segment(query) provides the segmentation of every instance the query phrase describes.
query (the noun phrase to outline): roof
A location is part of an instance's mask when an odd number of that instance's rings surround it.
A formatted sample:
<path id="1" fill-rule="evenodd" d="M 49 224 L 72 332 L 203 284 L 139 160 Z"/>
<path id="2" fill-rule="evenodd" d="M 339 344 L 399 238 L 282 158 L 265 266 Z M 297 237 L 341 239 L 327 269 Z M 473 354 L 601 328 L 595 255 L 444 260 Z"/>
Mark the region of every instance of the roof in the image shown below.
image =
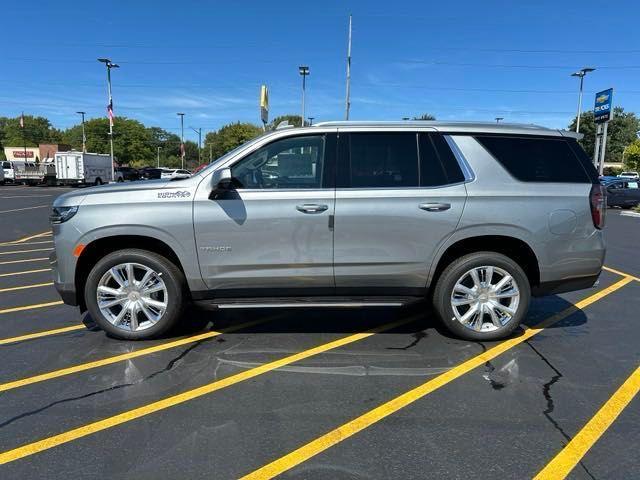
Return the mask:
<path id="1" fill-rule="evenodd" d="M 478 133 L 505 133 L 516 134 L 566 136 L 574 137 L 578 134 L 562 130 L 552 129 L 537 125 L 531 124 L 509 123 L 481 122 L 445 121 L 426 121 L 417 120 L 413 121 L 338 121 L 320 122 L 315 124 L 310 128 L 317 127 L 343 127 L 356 128 L 360 127 L 373 128 L 413 128 L 422 127 L 433 128 L 439 131 L 467 133 L 471 132 Z"/>

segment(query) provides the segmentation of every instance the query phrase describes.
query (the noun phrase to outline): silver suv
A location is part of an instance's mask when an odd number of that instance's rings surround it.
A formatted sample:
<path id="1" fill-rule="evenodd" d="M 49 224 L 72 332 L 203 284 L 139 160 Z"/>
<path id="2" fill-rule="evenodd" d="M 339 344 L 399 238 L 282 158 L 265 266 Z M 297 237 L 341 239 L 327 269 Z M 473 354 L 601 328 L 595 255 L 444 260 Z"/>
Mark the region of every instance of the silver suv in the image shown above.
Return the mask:
<path id="1" fill-rule="evenodd" d="M 51 258 L 56 286 L 65 303 L 87 310 L 107 333 L 123 339 L 143 339 L 161 335 L 181 320 L 181 313 L 188 301 L 206 301 L 220 308 L 398 306 L 417 299 L 430 299 L 442 323 L 457 336 L 480 341 L 508 336 L 524 319 L 531 296 L 588 288 L 598 280 L 605 253 L 602 231 L 606 206 L 605 193 L 588 158 L 572 133 L 527 125 L 421 122 L 328 122 L 309 127 L 271 131 L 231 151 L 191 178 L 104 186 L 68 193 L 56 199 L 51 217 L 56 249 Z"/>

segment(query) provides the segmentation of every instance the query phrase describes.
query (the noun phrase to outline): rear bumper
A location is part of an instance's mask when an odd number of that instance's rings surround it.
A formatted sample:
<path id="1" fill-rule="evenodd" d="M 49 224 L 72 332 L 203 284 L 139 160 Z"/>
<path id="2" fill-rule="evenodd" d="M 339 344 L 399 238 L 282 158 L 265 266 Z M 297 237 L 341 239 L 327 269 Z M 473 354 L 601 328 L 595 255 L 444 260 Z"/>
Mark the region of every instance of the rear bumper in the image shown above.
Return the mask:
<path id="1" fill-rule="evenodd" d="M 542 296 L 563 293 L 590 288 L 596 286 L 600 273 L 596 275 L 554 281 L 544 282 L 537 286 L 532 288 L 532 295 L 537 297 Z"/>

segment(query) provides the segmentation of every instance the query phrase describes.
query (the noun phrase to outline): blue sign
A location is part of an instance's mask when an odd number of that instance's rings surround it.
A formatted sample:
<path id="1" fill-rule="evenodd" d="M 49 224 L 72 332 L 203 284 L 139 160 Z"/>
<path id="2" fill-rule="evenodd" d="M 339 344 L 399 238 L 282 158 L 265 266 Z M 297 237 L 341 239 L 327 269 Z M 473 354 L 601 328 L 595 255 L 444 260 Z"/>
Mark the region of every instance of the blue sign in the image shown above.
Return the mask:
<path id="1" fill-rule="evenodd" d="M 596 93 L 595 99 L 594 114 L 595 124 L 604 123 L 610 121 L 612 116 L 613 104 L 612 105 L 613 95 L 613 88 L 612 88 Z"/>

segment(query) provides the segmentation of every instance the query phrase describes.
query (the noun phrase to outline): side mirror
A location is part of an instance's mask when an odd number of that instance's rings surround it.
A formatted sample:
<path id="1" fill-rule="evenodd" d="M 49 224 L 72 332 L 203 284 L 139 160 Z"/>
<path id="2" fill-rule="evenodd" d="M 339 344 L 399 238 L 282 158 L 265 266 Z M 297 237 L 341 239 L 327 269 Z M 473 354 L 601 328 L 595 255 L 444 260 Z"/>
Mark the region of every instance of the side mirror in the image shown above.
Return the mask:
<path id="1" fill-rule="evenodd" d="M 232 182 L 232 176 L 230 168 L 223 168 L 213 172 L 212 177 L 212 185 L 214 190 L 221 189 L 227 189 L 231 186 Z"/>

